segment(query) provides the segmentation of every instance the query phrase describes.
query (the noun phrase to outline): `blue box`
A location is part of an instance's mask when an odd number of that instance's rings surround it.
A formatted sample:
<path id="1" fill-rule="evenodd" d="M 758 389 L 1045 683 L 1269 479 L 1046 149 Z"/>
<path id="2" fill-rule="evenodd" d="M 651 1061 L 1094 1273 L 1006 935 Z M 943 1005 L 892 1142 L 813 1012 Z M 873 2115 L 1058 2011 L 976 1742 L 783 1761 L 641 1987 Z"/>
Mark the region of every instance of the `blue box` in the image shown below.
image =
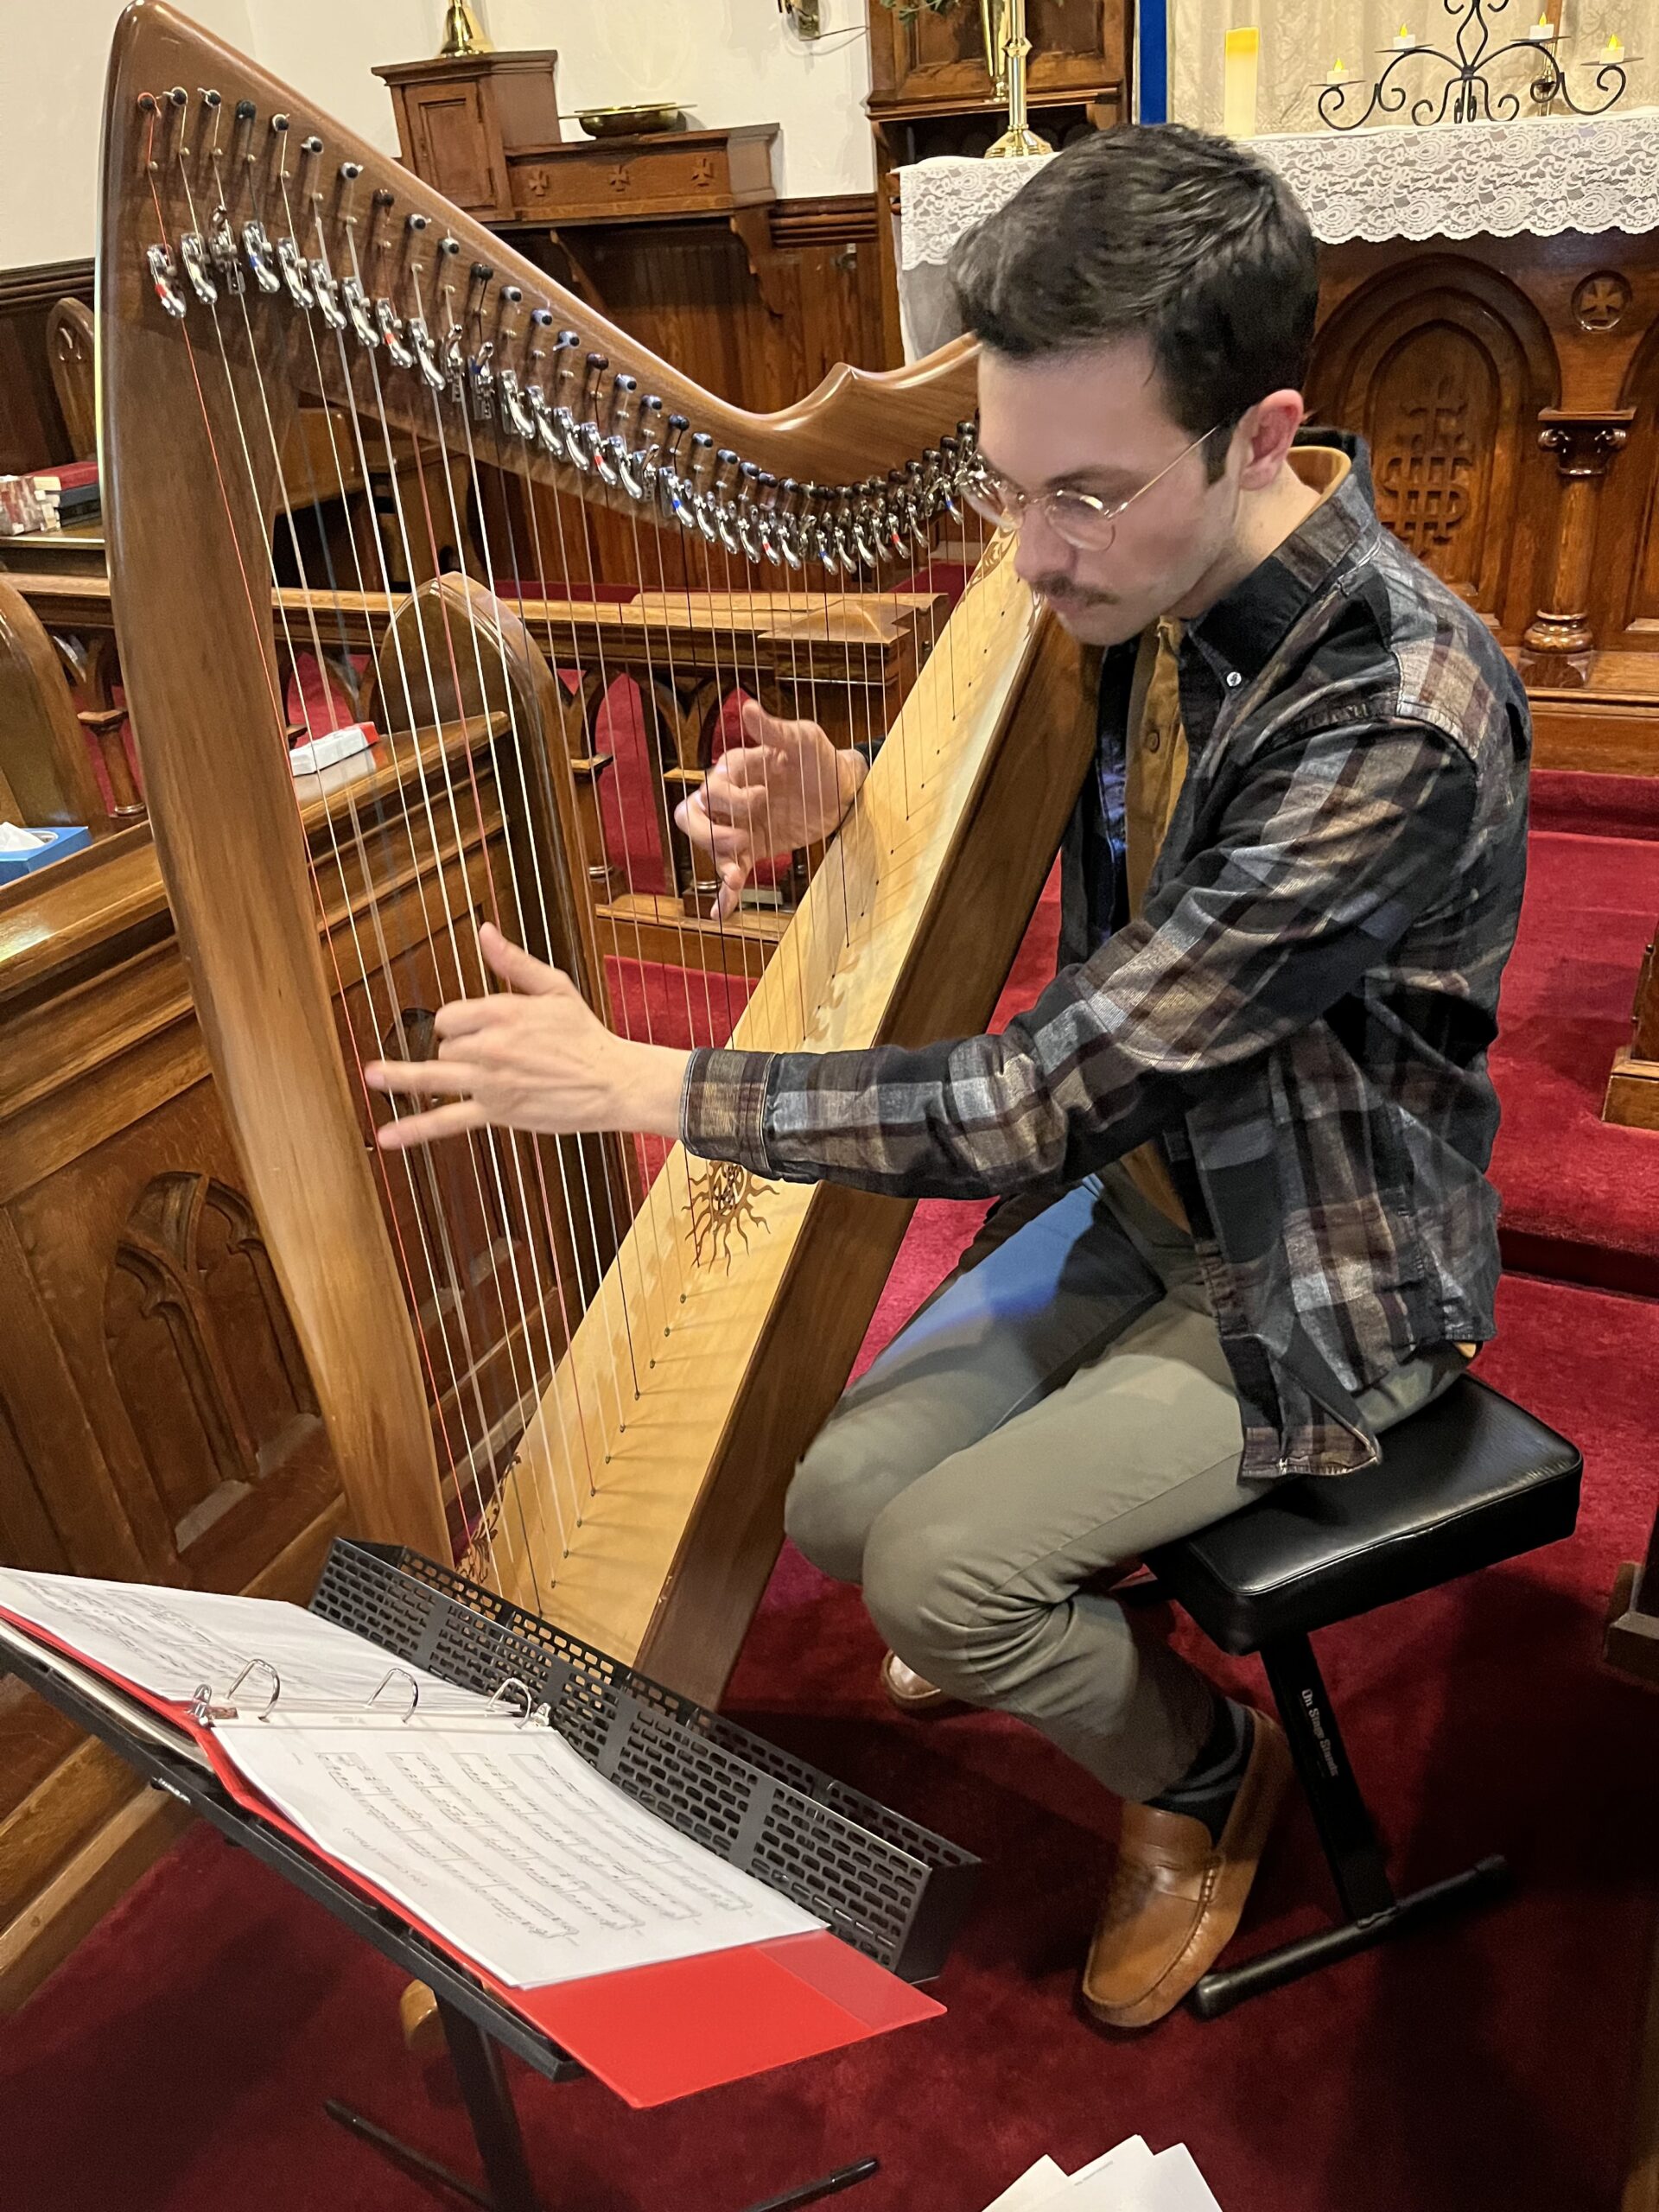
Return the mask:
<path id="1" fill-rule="evenodd" d="M 31 834 L 51 840 L 26 852 L 11 853 L 0 852 L 0 886 L 7 885 L 90 845 L 90 830 L 84 825 L 66 825 L 33 830 Z"/>

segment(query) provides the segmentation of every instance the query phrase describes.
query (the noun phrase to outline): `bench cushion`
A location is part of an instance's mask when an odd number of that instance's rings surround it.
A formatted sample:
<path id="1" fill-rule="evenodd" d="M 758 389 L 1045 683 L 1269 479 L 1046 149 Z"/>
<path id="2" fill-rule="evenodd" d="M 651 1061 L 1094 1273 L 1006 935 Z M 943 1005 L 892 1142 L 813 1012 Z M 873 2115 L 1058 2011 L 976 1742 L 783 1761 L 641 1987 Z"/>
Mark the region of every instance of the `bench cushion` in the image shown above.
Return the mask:
<path id="1" fill-rule="evenodd" d="M 1482 1382 L 1463 1376 L 1427 1408 L 1383 1435 L 1382 1464 L 1348 1476 L 1288 1481 L 1236 1515 L 1147 1557 L 1160 1582 L 1222 1649 L 1243 1655 L 1278 1637 L 1310 1632 L 1566 1536 L 1575 1525 L 1582 1459 L 1573 1446 Z"/>

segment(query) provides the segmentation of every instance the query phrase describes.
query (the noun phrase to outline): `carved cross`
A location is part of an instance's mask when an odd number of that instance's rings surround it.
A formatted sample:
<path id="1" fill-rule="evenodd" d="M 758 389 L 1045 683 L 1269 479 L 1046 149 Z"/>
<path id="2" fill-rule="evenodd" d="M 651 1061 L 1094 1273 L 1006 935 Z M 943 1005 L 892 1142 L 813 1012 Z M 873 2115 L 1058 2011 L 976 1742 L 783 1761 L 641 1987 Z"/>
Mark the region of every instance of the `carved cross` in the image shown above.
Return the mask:
<path id="1" fill-rule="evenodd" d="M 707 188 L 714 184 L 716 175 L 716 165 L 712 156 L 705 154 L 695 157 L 690 173 L 691 181 L 695 188 Z"/>
<path id="2" fill-rule="evenodd" d="M 630 165 L 626 162 L 618 162 L 612 169 L 608 180 L 610 188 L 613 192 L 621 193 L 628 191 L 631 187 L 631 178 Z"/>

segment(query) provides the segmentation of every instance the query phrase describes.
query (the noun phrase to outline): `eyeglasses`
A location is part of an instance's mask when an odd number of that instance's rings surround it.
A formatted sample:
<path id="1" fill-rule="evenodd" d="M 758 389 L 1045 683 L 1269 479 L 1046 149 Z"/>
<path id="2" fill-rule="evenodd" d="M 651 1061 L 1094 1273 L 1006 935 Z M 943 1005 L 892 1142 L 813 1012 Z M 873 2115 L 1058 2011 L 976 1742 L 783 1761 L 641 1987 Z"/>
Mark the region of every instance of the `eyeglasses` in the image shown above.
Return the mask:
<path id="1" fill-rule="evenodd" d="M 1223 426 L 1219 423 L 1191 442 L 1174 459 L 1128 498 L 1113 505 L 1093 494 L 1065 486 L 1031 495 L 980 463 L 976 475 L 964 488 L 964 496 L 976 512 L 1004 530 L 1018 531 L 1028 509 L 1035 508 L 1055 535 L 1075 550 L 1103 553 L 1114 542 L 1118 518 Z"/>

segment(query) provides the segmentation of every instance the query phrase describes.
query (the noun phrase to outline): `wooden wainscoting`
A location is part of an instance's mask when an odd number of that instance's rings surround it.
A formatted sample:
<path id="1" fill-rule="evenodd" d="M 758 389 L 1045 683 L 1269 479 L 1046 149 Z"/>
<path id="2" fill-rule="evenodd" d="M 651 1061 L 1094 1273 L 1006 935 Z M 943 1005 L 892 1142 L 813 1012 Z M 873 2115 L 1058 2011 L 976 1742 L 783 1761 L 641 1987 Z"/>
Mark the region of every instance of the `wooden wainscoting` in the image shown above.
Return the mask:
<path id="1" fill-rule="evenodd" d="M 1323 250 L 1320 320 L 1308 391 L 1315 417 L 1357 430 L 1369 441 L 1381 518 L 1484 616 L 1521 668 L 1533 702 L 1539 766 L 1659 774 L 1659 236 L 1602 235 L 1346 245 Z"/>

